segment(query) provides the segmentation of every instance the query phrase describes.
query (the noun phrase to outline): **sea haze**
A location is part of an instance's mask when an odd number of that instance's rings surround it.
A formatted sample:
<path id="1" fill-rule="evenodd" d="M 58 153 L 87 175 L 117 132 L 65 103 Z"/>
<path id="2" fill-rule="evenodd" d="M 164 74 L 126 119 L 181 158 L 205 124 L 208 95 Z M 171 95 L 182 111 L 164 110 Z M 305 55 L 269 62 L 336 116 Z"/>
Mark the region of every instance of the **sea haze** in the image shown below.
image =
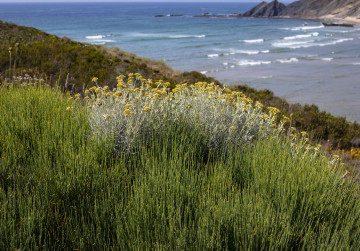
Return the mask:
<path id="1" fill-rule="evenodd" d="M 320 22 L 300 20 L 240 18 L 197 18 L 192 16 L 204 13 L 218 14 L 237 12 L 243 12 L 253 7 L 255 3 L 45 3 L 38 3 L 0 4 L 0 19 L 22 25 L 31 26 L 59 36 L 65 36 L 78 41 L 109 46 L 116 46 L 143 57 L 165 61 L 176 70 L 185 71 L 196 70 L 228 84 L 244 83 L 256 88 L 273 90 L 276 95 L 284 98 L 293 103 L 299 102 L 318 105 L 321 109 L 360 122 L 360 28 L 324 27 Z M 156 15 L 163 15 L 163 17 L 153 17 Z"/>

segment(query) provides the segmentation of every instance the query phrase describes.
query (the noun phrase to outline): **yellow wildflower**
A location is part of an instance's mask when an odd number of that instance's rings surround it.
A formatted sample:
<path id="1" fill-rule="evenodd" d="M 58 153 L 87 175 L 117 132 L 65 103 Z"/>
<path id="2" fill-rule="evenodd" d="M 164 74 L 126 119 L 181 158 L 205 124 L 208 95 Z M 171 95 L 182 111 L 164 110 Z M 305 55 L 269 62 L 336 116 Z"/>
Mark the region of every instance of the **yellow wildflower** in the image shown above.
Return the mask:
<path id="1" fill-rule="evenodd" d="M 256 101 L 256 105 L 260 107 L 261 108 L 263 108 L 263 104 L 259 103 L 261 102 Z"/>
<path id="2" fill-rule="evenodd" d="M 148 112 L 152 110 L 151 109 L 150 107 L 144 107 L 144 111 Z"/>
<path id="3" fill-rule="evenodd" d="M 267 108 L 270 112 L 275 113 L 279 113 L 280 111 L 280 110 L 274 107 L 269 107 Z"/>
<path id="4" fill-rule="evenodd" d="M 98 78 L 97 77 L 93 77 L 92 80 L 92 82 L 97 82 L 98 80 Z"/>
<path id="5" fill-rule="evenodd" d="M 125 109 L 123 113 L 127 115 L 132 114 L 134 113 L 132 112 L 128 109 L 126 109 L 126 111 Z"/>
<path id="6" fill-rule="evenodd" d="M 231 126 L 230 129 L 235 130 L 236 130 L 236 127 L 235 126 Z"/>
<path id="7" fill-rule="evenodd" d="M 129 104 L 126 104 L 125 107 L 127 109 L 131 107 L 133 105 Z"/>
<path id="8" fill-rule="evenodd" d="M 115 92 L 113 96 L 116 97 L 118 97 L 122 95 L 122 92 L 120 91 L 116 91 L 118 92 Z"/>
<path id="9" fill-rule="evenodd" d="M 90 92 L 87 88 L 84 93 L 85 93 L 85 95 L 89 94 L 89 92 Z"/>
<path id="10" fill-rule="evenodd" d="M 119 80 L 122 80 L 127 76 L 121 75 L 116 78 L 119 82 Z"/>
<path id="11" fill-rule="evenodd" d="M 71 109 L 71 107 L 67 107 L 66 110 L 66 111 L 70 111 Z"/>

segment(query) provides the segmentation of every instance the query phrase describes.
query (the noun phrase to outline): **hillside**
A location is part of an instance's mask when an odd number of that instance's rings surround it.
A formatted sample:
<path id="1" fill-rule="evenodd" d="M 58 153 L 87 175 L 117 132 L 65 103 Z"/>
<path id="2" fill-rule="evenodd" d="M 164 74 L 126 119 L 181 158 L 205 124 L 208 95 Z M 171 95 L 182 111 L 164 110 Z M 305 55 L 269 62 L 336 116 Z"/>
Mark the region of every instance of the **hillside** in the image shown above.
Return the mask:
<path id="1" fill-rule="evenodd" d="M 244 16 L 259 17 L 284 17 L 293 18 L 316 19 L 321 19 L 342 20 L 352 22 L 360 22 L 360 2 L 352 0 L 302 0 L 296 1 L 286 6 L 282 4 L 276 0 L 269 3 L 263 2 L 259 4 L 249 11 L 243 14 Z"/>
<path id="2" fill-rule="evenodd" d="M 287 6 L 281 14 L 283 16 L 287 16 L 291 17 L 302 18 L 337 19 L 348 19 L 352 18 L 356 20 L 360 21 L 360 1 L 348 0 L 301 0 L 293 3 Z"/>
<path id="3" fill-rule="evenodd" d="M 95 76 L 99 78 L 99 82 L 108 84 L 112 86 L 116 85 L 116 77 L 122 74 L 128 74 L 134 72 L 138 72 L 147 78 L 151 78 L 155 80 L 164 80 L 173 83 L 187 81 L 205 81 L 212 82 L 216 80 L 196 72 L 188 72 L 180 73 L 173 70 L 162 61 L 154 61 L 147 59 L 138 57 L 134 54 L 126 52 L 116 47 L 107 47 L 77 42 L 71 40 L 65 37 L 61 38 L 38 30 L 34 28 L 26 27 L 0 21 L 0 80 L 11 80 L 14 76 L 25 78 L 41 78 L 52 84 L 56 83 L 62 86 L 67 86 L 67 89 L 81 90 L 91 84 L 91 79 Z"/>

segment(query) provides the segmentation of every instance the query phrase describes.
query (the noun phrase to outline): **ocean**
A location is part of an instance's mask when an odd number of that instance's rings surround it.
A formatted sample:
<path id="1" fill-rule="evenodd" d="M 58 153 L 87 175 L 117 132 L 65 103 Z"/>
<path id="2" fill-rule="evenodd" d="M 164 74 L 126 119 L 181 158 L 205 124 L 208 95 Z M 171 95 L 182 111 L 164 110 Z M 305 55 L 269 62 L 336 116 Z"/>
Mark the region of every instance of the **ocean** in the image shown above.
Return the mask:
<path id="1" fill-rule="evenodd" d="M 321 22 L 306 20 L 279 19 L 231 18 L 201 18 L 193 16 L 204 14 L 242 13 L 255 5 L 254 3 L 16 3 L 0 5 L 0 20 L 33 27 L 60 36 L 65 36 L 77 41 L 108 46 L 115 46 L 143 57 L 158 60 L 163 60 L 175 70 L 184 71 L 196 70 L 229 85 L 238 84 L 246 84 L 257 89 L 268 89 L 291 103 L 316 104 L 322 110 L 360 122 L 360 27 L 351 28 L 341 27 L 324 27 Z M 161 14 L 164 17 L 154 17 Z"/>

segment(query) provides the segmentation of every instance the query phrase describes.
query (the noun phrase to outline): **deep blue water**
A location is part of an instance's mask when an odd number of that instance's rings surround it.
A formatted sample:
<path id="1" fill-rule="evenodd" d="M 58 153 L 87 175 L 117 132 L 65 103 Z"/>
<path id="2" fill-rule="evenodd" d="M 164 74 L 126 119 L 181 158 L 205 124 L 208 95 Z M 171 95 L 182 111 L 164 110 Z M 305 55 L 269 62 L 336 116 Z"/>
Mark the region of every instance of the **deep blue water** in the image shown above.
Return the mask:
<path id="1" fill-rule="evenodd" d="M 0 4 L 0 19 L 22 25 L 31 26 L 59 36 L 66 36 L 78 41 L 119 47 L 127 51 L 135 53 L 139 56 L 164 61 L 175 69 L 182 71 L 197 70 L 228 84 L 245 83 L 252 87 L 273 90 L 276 95 L 286 98 L 289 102 L 312 103 L 316 104 L 322 109 L 360 122 L 360 28 L 324 27 L 320 22 L 300 20 L 239 18 L 235 19 L 196 18 L 192 16 L 204 13 L 219 14 L 223 13 L 244 12 L 252 7 L 255 3 L 46 3 L 17 4 Z M 184 16 L 171 17 L 170 14 L 180 14 Z M 158 19 L 154 15 L 166 15 Z"/>

